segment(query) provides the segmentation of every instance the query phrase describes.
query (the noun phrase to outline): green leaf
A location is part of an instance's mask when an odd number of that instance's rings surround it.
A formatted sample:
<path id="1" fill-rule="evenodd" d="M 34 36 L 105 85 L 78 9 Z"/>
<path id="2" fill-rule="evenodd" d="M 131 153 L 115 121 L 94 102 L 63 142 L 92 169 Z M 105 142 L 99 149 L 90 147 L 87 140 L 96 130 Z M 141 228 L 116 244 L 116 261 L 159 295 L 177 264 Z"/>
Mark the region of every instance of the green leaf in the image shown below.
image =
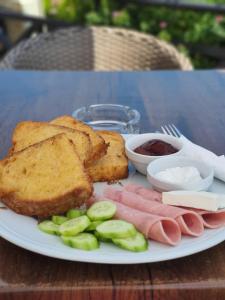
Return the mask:
<path id="1" fill-rule="evenodd" d="M 163 40 L 170 42 L 171 41 L 171 37 L 170 33 L 166 30 L 163 30 L 159 32 L 158 37 Z"/>
<path id="2" fill-rule="evenodd" d="M 123 11 L 117 11 L 113 12 L 112 17 L 112 21 L 113 25 L 120 27 L 130 27 L 131 22 L 129 13 L 125 10 L 121 10 Z"/>
<path id="3" fill-rule="evenodd" d="M 89 25 L 98 25 L 103 24 L 103 19 L 101 15 L 94 11 L 87 13 L 85 17 L 86 23 Z"/>

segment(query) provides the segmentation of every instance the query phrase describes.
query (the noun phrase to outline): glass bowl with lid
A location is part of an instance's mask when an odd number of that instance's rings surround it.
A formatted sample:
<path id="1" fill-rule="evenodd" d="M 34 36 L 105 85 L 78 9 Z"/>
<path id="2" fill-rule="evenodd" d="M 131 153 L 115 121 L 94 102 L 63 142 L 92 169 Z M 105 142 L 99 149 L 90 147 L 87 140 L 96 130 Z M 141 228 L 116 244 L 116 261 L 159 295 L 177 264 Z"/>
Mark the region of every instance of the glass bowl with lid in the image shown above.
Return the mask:
<path id="1" fill-rule="evenodd" d="M 114 131 L 118 132 L 122 134 L 136 134 L 140 132 L 140 114 L 137 110 L 133 109 L 128 106 L 126 106 L 115 104 L 96 104 L 82 107 L 76 110 L 72 114 L 72 116 L 77 119 L 82 121 L 96 130 L 107 130 Z"/>

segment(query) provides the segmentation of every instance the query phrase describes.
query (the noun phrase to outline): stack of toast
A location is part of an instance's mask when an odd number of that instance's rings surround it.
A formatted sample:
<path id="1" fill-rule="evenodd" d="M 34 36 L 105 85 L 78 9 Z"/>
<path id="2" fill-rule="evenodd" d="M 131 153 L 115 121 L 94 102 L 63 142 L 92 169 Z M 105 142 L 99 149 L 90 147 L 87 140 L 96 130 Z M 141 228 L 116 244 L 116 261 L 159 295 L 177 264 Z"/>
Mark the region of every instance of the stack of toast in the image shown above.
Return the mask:
<path id="1" fill-rule="evenodd" d="M 121 135 L 115 132 L 105 131 L 95 131 L 87 125 L 69 116 L 61 116 L 49 122 L 39 122 L 27 121 L 19 123 L 14 130 L 12 138 L 12 146 L 7 157 L 0 162 L 0 197 L 2 202 L 18 213 L 33 216 L 46 217 L 51 215 L 64 213 L 68 209 L 82 205 L 93 194 L 93 182 L 102 181 L 113 181 L 128 177 L 128 162 L 124 148 L 124 141 Z"/>

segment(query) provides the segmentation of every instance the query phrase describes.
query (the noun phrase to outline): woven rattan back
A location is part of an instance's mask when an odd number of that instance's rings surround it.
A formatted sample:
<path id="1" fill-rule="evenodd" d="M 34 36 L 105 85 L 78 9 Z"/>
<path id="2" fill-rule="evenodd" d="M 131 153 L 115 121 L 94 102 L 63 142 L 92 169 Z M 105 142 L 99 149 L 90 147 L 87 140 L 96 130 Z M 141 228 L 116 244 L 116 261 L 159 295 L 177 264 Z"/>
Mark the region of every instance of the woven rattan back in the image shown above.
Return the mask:
<path id="1" fill-rule="evenodd" d="M 189 60 L 172 46 L 149 35 L 130 30 L 104 27 L 91 27 L 85 28 L 75 27 L 65 28 L 53 32 L 43 33 L 22 42 L 8 53 L 0 64 L 0 69 L 23 69 L 46 70 L 144 70 L 167 69 L 172 69 L 191 70 L 192 66 Z"/>

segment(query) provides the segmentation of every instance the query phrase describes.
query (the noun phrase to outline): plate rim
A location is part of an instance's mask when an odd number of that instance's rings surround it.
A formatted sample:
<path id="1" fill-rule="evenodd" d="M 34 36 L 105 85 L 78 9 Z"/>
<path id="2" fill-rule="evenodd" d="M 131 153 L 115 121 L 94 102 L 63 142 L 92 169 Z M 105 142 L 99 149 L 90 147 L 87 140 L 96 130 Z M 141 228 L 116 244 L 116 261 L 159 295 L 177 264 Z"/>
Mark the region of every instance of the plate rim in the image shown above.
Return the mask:
<path id="1" fill-rule="evenodd" d="M 206 229 L 202 236 L 198 238 L 203 238 L 205 233 L 209 231 L 214 230 L 215 234 L 209 239 L 204 240 L 197 243 L 193 243 L 194 247 L 189 247 L 173 252 L 167 251 L 166 256 L 164 252 L 163 257 L 155 259 L 151 257 L 151 243 L 157 243 L 151 240 L 149 248 L 146 252 L 140 252 L 134 253 L 130 252 L 128 253 L 138 258 L 132 259 L 128 256 L 123 256 L 122 254 L 128 251 L 118 248 L 117 248 L 121 253 L 122 258 L 118 259 L 118 255 L 113 256 L 112 252 L 109 257 L 100 253 L 93 258 L 93 257 L 86 255 L 96 251 L 84 251 L 70 248 L 73 251 L 77 251 L 72 256 L 67 253 L 60 252 L 59 248 L 55 250 L 39 244 L 41 242 L 32 241 L 28 241 L 26 237 L 22 236 L 22 232 L 15 232 L 15 230 L 11 228 L 6 226 L 0 218 L 0 236 L 11 243 L 24 249 L 38 254 L 54 258 L 71 261 L 91 263 L 112 264 L 136 264 L 151 263 L 160 262 L 177 259 L 199 253 L 221 243 L 225 240 L 225 226 L 217 229 Z M 126 139 L 134 135 L 123 135 L 125 139 Z M 194 237 L 190 237 L 193 241 L 197 241 L 198 237 Z M 176 249 L 176 247 L 168 246 L 168 249 Z M 27 216 L 18 215 L 23 218 L 27 218 Z M 19 215 L 11 210 L 9 211 L 14 214 Z M 148 250 L 149 255 L 145 256 Z M 132 179 L 132 174 L 130 174 Z"/>
<path id="2" fill-rule="evenodd" d="M 67 254 L 65 255 L 51 249 L 44 247 L 40 247 L 38 242 L 36 246 L 33 242 L 27 243 L 25 238 L 17 237 L 18 234 L 14 235 L 6 228 L 2 225 L 0 220 L 0 236 L 15 245 L 32 252 L 50 257 L 55 258 L 71 261 L 92 263 L 111 264 L 133 264 L 148 263 L 161 262 L 169 260 L 177 259 L 198 253 L 208 249 L 221 243 L 225 240 L 225 228 L 213 229 L 217 231 L 212 239 L 210 239 L 206 242 L 200 242 L 196 244 L 194 248 L 188 248 L 184 251 L 180 251 L 178 255 L 173 252 L 172 251 L 172 255 L 168 250 L 168 254 L 163 256 L 160 260 L 158 259 L 151 259 L 150 255 L 148 260 L 145 255 L 142 259 L 139 257 L 137 252 L 132 254 L 137 255 L 137 259 L 131 261 L 125 257 L 125 262 L 124 257 L 120 261 L 118 258 L 114 259 L 111 253 L 110 259 L 104 259 L 105 256 L 99 255 L 99 258 L 93 260 L 93 258 L 89 258 L 85 254 L 89 253 L 81 250 L 72 249 L 76 251 L 76 255 L 72 256 Z M 118 249 L 123 251 L 120 253 L 125 253 L 125 250 L 118 248 Z M 168 245 L 172 249 L 176 249 L 173 247 Z M 83 255 L 79 255 L 80 250 Z M 140 252 L 145 254 L 148 252 Z M 197 237 L 192 239 L 198 239 Z M 150 251 L 151 247 L 148 251 Z"/>

